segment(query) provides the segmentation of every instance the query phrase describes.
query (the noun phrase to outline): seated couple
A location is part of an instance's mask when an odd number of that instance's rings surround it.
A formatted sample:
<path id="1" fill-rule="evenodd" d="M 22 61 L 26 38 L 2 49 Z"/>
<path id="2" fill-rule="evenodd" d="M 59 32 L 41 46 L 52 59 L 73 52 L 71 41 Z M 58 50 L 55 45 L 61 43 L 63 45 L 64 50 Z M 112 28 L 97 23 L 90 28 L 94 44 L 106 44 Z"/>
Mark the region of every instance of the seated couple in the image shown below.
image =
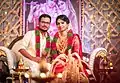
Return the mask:
<path id="1" fill-rule="evenodd" d="M 51 21 L 51 17 L 50 16 L 46 14 L 42 14 L 39 18 L 39 26 L 37 26 L 35 30 L 29 31 L 24 35 L 23 39 L 17 42 L 17 45 L 14 46 L 13 49 L 16 54 L 19 60 L 20 56 L 22 56 L 24 61 L 25 65 L 28 65 L 33 73 L 37 75 L 35 76 L 39 75 L 39 62 L 41 61 L 41 57 L 45 57 L 47 62 L 48 62 L 48 69 L 55 74 L 62 73 L 64 72 L 65 74 L 64 70 L 66 70 L 66 65 L 69 69 L 70 67 L 70 65 L 75 66 L 75 68 L 73 67 L 75 69 L 77 68 L 78 70 L 76 71 L 81 72 L 82 72 L 86 77 L 84 68 L 81 62 L 82 56 L 82 48 L 79 36 L 77 34 L 73 34 L 73 33 L 69 26 L 70 21 L 69 20 L 67 16 L 63 15 L 59 15 L 56 19 L 56 25 L 58 29 L 58 31 L 54 36 L 52 42 L 49 35 L 47 32 L 50 26 Z M 76 65 L 74 64 L 72 63 L 76 63 Z M 76 70 L 73 72 L 74 73 Z M 51 65 L 50 63 L 51 61 Z"/>

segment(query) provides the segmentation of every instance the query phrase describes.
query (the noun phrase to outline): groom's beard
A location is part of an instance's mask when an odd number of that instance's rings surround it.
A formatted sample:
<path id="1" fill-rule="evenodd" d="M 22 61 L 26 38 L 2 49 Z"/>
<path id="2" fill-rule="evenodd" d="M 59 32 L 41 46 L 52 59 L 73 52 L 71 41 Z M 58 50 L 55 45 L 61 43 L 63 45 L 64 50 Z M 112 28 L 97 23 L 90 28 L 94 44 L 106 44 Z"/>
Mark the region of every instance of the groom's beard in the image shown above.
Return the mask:
<path id="1" fill-rule="evenodd" d="M 47 32 L 47 30 L 42 29 L 38 29 L 43 32 Z"/>
<path id="2" fill-rule="evenodd" d="M 42 26 L 45 27 L 46 27 L 47 30 L 40 28 L 38 29 L 43 32 L 47 32 L 48 30 L 46 26 Z"/>

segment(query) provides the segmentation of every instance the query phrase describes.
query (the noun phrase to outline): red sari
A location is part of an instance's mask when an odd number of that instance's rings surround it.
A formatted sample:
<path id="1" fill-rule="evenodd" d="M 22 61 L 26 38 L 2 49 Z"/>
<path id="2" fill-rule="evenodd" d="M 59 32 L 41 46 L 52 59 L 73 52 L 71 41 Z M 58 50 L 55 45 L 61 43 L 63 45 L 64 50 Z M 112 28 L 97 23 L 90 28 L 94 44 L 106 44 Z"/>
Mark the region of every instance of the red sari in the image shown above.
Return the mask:
<path id="1" fill-rule="evenodd" d="M 68 45 L 67 43 L 67 47 L 64 54 L 68 55 L 68 50 L 72 49 L 71 50 L 71 54 L 72 53 L 76 52 L 82 60 L 82 45 L 78 34 L 73 34 L 72 30 L 70 30 L 68 31 L 67 40 L 66 38 Z M 59 37 L 58 31 L 55 35 L 51 44 L 51 50 L 52 48 L 51 52 L 52 58 L 53 60 L 57 58 L 55 57 L 58 57 L 60 54 L 59 50 L 57 49 L 57 45 L 56 44 Z M 61 60 L 65 63 L 65 64 L 60 64 L 62 63 L 58 62 L 53 66 L 53 71 L 52 69 L 53 73 L 57 74 L 58 73 L 62 73 L 63 72 L 66 65 L 66 60 L 65 58 Z M 78 57 L 73 57 L 76 58 Z"/>

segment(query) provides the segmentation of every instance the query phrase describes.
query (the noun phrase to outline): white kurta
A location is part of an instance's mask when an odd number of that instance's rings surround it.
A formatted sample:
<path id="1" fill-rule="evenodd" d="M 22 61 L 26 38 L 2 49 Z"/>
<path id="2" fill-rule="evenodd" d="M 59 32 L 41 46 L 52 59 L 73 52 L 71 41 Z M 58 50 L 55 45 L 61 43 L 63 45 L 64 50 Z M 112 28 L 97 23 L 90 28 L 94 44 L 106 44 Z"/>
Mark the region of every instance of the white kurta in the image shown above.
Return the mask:
<path id="1" fill-rule="evenodd" d="M 36 57 L 36 53 L 35 42 L 36 44 L 35 37 L 35 30 L 31 31 L 29 31 L 24 35 L 23 39 L 19 41 L 16 43 L 15 44 L 12 49 L 16 54 L 19 61 L 20 57 L 21 56 L 22 56 L 24 61 L 25 66 L 29 66 L 34 75 L 39 75 L 39 64 L 35 62 L 30 60 L 30 59 L 27 58 L 20 54 L 22 53 L 18 52 L 20 49 L 25 49 L 31 56 Z M 43 37 L 41 33 L 40 34 L 40 52 L 41 54 L 44 49 L 45 49 L 46 43 L 46 39 L 47 33 L 46 36 Z"/>

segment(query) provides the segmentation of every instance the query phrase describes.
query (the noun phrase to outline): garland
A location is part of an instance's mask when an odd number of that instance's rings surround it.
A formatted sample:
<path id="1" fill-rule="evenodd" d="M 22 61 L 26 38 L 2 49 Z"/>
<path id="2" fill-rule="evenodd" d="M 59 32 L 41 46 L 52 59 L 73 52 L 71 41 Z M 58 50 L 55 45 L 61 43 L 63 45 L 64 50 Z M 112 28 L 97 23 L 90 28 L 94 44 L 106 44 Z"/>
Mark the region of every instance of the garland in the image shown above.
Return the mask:
<path id="1" fill-rule="evenodd" d="M 35 47 L 36 49 L 36 56 L 39 57 L 40 57 L 40 31 L 38 27 L 36 27 L 35 32 L 35 37 L 36 41 L 35 39 L 36 43 Z M 48 53 L 50 49 L 51 45 L 50 47 L 50 37 L 48 33 L 47 34 L 46 41 L 46 45 L 45 49 L 46 53 Z"/>
<path id="2" fill-rule="evenodd" d="M 53 58 L 56 58 L 58 55 L 59 54 L 57 50 L 56 43 L 59 37 L 58 31 L 55 35 L 51 44 L 51 50 L 52 48 L 51 54 Z M 69 30 L 67 36 L 68 39 L 67 42 L 68 43 L 66 51 L 65 51 L 67 55 L 68 50 L 71 49 L 72 49 L 72 44 L 73 34 L 72 30 Z"/>

